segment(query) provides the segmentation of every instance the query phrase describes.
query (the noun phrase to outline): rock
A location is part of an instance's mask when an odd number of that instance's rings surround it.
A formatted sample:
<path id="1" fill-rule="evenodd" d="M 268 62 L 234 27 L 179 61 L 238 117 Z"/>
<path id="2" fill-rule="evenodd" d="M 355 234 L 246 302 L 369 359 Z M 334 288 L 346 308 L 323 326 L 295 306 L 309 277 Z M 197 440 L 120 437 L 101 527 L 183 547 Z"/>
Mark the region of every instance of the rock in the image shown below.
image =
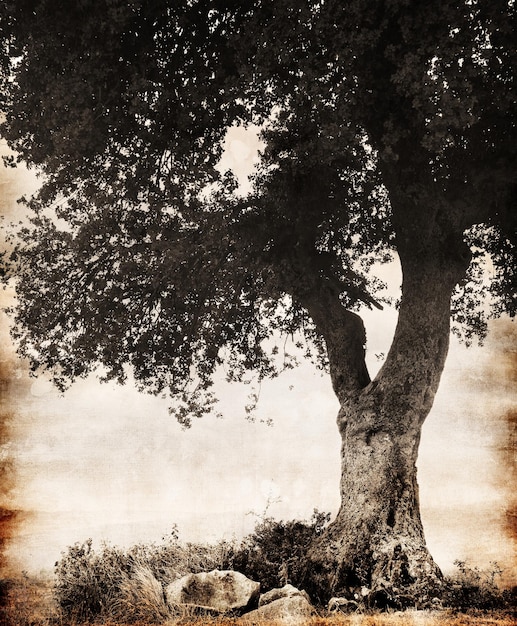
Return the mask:
<path id="1" fill-rule="evenodd" d="M 245 614 L 246 622 L 254 623 L 254 621 L 261 622 L 267 621 L 276 622 L 282 622 L 286 624 L 304 624 L 308 618 L 315 614 L 315 609 L 302 594 L 288 597 L 282 597 L 262 606 L 255 610 Z"/>
<path id="2" fill-rule="evenodd" d="M 230 570 L 212 570 L 214 571 L 187 575 L 169 584 L 165 589 L 166 599 L 171 607 L 185 605 L 220 613 L 224 613 L 256 606 L 260 590 L 260 584 L 249 579 L 241 573 Z"/>
<path id="3" fill-rule="evenodd" d="M 328 604 L 328 612 L 338 611 L 345 612 L 349 612 L 357 610 L 359 605 L 357 601 L 348 599 L 344 597 L 332 597 Z"/>
<path id="4" fill-rule="evenodd" d="M 287 583 L 284 587 L 280 588 L 275 588 L 261 595 L 259 599 L 259 607 L 263 606 L 277 600 L 281 598 L 293 597 L 302 596 L 310 603 L 310 599 L 308 595 L 305 591 L 301 591 L 292 585 Z"/>

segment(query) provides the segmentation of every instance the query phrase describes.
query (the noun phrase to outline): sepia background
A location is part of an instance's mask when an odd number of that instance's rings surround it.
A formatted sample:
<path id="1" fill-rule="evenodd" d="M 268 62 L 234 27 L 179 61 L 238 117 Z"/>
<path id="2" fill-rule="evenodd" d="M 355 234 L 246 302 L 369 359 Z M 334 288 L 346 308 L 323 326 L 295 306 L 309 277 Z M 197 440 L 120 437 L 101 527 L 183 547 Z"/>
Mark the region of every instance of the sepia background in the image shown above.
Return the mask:
<path id="1" fill-rule="evenodd" d="M 259 517 L 266 515 L 281 519 L 309 519 L 314 509 L 336 513 L 339 505 L 340 439 L 335 422 L 338 406 L 327 377 L 306 363 L 276 380 L 262 384 L 255 422 L 246 421 L 244 408 L 252 387 L 225 383 L 223 374 L 218 388 L 222 418 L 208 417 L 195 421 L 191 429 L 183 430 L 168 413 L 171 400 L 142 395 L 130 386 L 101 385 L 94 378 L 79 382 L 62 396 L 44 377 L 30 378 L 25 363 L 17 359 L 9 334 L 9 318 L 2 312 L 0 324 L 1 445 L 5 567 L 33 573 L 51 569 L 67 546 L 91 537 L 97 546 L 103 541 L 126 546 L 138 542 L 159 541 L 177 525 L 181 541 L 208 541 L 237 538 L 252 530 Z M 423 432 L 418 465 L 422 516 L 430 552 L 446 573 L 457 558 L 484 569 L 495 561 L 504 569 L 503 583 L 517 584 L 516 550 L 517 408 L 517 334 L 515 325 L 505 318 L 492 323 L 484 346 L 467 348 L 453 339 L 441 386 Z M 364 313 L 368 339 L 368 364 L 372 375 L 377 371 L 390 344 L 396 320 L 394 309 Z M 15 201 L 38 184 L 31 171 L 1 169 L 0 207 L 5 223 L 23 218 L 23 210 Z M 228 136 L 222 169 L 232 168 L 243 182 L 253 166 L 259 142 L 253 130 L 233 129 Z M 394 295 L 401 283 L 397 263 L 380 268 Z M 15 296 L 11 288 L 0 293 L 3 306 L 13 305 Z"/>

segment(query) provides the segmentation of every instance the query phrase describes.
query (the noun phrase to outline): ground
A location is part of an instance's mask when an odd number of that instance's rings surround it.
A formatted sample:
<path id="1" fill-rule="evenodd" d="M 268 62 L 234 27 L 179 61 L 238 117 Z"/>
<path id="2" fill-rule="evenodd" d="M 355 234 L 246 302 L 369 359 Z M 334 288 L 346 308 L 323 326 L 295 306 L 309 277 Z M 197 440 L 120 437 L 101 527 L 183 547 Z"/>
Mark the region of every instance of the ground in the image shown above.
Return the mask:
<path id="1" fill-rule="evenodd" d="M 507 611 L 487 612 L 458 613 L 446 610 L 424 611 L 409 610 L 404 612 L 335 614 L 329 615 L 323 609 L 319 616 L 305 622 L 306 626 L 512 626 L 516 623 L 515 615 Z M 14 578 L 7 579 L 3 581 L 8 593 L 5 606 L 0 608 L 0 626 L 81 626 L 63 619 L 53 599 L 52 590 L 53 580 L 51 576 L 34 577 L 23 574 Z M 206 626 L 275 626 L 270 623 L 252 623 L 244 617 L 240 618 L 196 618 L 185 616 L 181 619 L 167 622 L 163 626 L 192 626 L 202 624 Z M 126 626 L 118 622 L 96 622 L 94 626 Z M 138 626 L 149 626 L 141 622 Z"/>

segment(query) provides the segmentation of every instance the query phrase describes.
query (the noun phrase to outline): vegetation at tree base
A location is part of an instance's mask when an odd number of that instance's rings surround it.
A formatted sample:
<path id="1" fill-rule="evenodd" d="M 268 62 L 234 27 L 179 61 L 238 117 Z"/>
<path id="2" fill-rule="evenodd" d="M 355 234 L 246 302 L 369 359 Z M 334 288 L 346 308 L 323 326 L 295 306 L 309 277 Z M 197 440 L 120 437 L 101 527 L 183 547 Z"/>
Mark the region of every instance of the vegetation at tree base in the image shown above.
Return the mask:
<path id="1" fill-rule="evenodd" d="M 483 296 L 490 294 L 493 315 L 516 314 L 516 146 L 515 40 L 517 12 L 513 0 L 448 1 L 361 0 L 167 1 L 85 0 L 74 4 L 35 0 L 6 0 L 0 10 L 3 46 L 0 61 L 2 133 L 16 157 L 42 172 L 42 189 L 26 203 L 33 212 L 31 225 L 21 229 L 4 273 L 17 279 L 16 333 L 20 353 L 31 360 L 33 370 L 50 369 L 60 389 L 93 372 L 122 383 L 131 376 L 143 390 L 171 394 L 174 412 L 183 425 L 214 407 L 213 379 L 224 365 L 228 381 L 273 377 L 292 364 L 278 337 L 294 337 L 307 356 L 328 370 L 340 407 L 337 422 L 342 441 L 341 507 L 335 520 L 311 541 L 310 567 L 334 594 L 363 585 L 392 597 L 398 589 L 402 597 L 443 585 L 443 578 L 426 547 L 419 511 L 416 465 L 421 428 L 432 406 L 447 354 L 451 327 L 468 341 L 486 332 Z M 366 334 L 359 310 L 386 304 L 375 268 L 396 256 L 404 274 L 395 335 L 381 370 L 372 381 L 365 363 Z M 250 194 L 241 197 L 233 174 L 217 169 L 227 128 L 238 125 L 259 125 L 265 145 Z M 490 278 L 481 274 L 484 262 L 491 264 Z"/>
<path id="2" fill-rule="evenodd" d="M 169 610 L 164 603 L 163 592 L 157 594 L 152 581 L 157 580 L 161 588 L 184 575 L 217 569 L 233 569 L 260 583 L 262 592 L 284 585 L 287 581 L 308 591 L 312 591 L 308 555 L 313 537 L 322 531 L 330 516 L 316 512 L 310 521 L 277 522 L 269 518 L 263 519 L 256 527 L 254 532 L 240 542 L 220 542 L 214 545 L 188 543 L 181 544 L 175 531 L 163 544 L 137 545 L 126 551 L 106 545 L 98 552 L 93 549 L 91 540 L 71 546 L 56 565 L 56 580 L 55 593 L 65 617 L 85 621 L 98 618 L 125 621 L 151 620 L 162 621 Z"/>
<path id="3" fill-rule="evenodd" d="M 323 524 L 327 523 L 329 516 L 316 512 L 310 521 L 295 520 L 287 522 L 265 519 L 258 523 L 253 533 L 241 541 L 228 542 L 222 541 L 214 545 L 189 543 L 182 544 L 175 533 L 161 544 L 137 545 L 125 550 L 107 544 L 95 551 L 90 540 L 70 546 L 56 565 L 53 592 L 57 603 L 53 608 L 48 597 L 41 603 L 42 588 L 49 591 L 49 587 L 25 578 L 12 595 L 13 601 L 17 598 L 16 611 L 19 616 L 25 613 L 29 616 L 31 608 L 36 603 L 30 596 L 37 597 L 44 608 L 38 611 L 38 620 L 32 619 L 33 624 L 45 624 L 47 619 L 59 623 L 160 623 L 175 618 L 183 622 L 190 616 L 187 609 L 172 615 L 164 599 L 163 588 L 173 580 L 186 574 L 217 569 L 235 569 L 260 582 L 262 592 L 289 583 L 308 591 L 311 587 L 311 573 L 307 568 L 310 537 L 321 532 Z M 440 607 L 457 611 L 471 611 L 478 609 L 502 611 L 498 616 L 502 619 L 516 602 L 510 591 L 498 589 L 496 578 L 501 572 L 495 563 L 491 571 L 481 571 L 458 561 L 459 575 L 449 578 L 442 594 Z M 437 609 L 437 604 L 414 597 L 411 608 Z M 327 615 L 326 604 L 329 598 L 311 596 L 321 615 Z M 365 614 L 375 614 L 375 607 L 359 604 L 358 608 Z M 12 624 L 22 626 L 21 620 Z"/>
<path id="4" fill-rule="evenodd" d="M 281 587 L 288 583 L 306 591 L 314 602 L 324 604 L 329 601 L 328 590 L 313 574 L 309 555 L 315 537 L 321 536 L 330 519 L 330 515 L 315 510 L 311 520 L 307 521 L 294 520 L 286 522 L 267 517 L 257 524 L 253 533 L 244 539 L 235 552 L 233 559 L 233 567 L 253 580 L 259 581 L 263 591 Z"/>
<path id="5" fill-rule="evenodd" d="M 517 589 L 509 590 L 502 590 L 498 587 L 497 580 L 502 571 L 496 563 L 492 563 L 491 569 L 483 571 L 476 567 L 470 567 L 466 561 L 456 560 L 455 564 L 458 570 L 458 575 L 449 579 L 443 599 L 445 606 L 464 611 L 479 609 L 488 610 L 508 606 L 517 607 Z"/>
<path id="6" fill-rule="evenodd" d="M 42 626 L 90 623 L 122 624 L 187 623 L 195 617 L 188 608 L 171 610 L 166 604 L 163 590 L 168 583 L 186 574 L 217 569 L 235 569 L 260 582 L 262 592 L 290 583 L 304 590 L 316 589 L 307 566 L 312 535 L 321 533 L 330 516 L 315 511 L 311 520 L 275 521 L 269 518 L 261 520 L 250 535 L 239 541 L 222 541 L 213 545 L 180 542 L 176 532 L 159 544 L 139 544 L 125 550 L 105 544 L 95 551 L 90 540 L 70 546 L 56 564 L 52 586 L 55 604 L 50 601 L 51 584 L 26 577 L 12 586 L 7 607 L 10 626 Z M 471 568 L 464 562 L 457 562 L 459 574 L 448 579 L 438 603 L 425 598 L 413 598 L 409 609 L 427 609 L 429 620 L 447 623 L 459 619 L 458 612 L 470 612 L 471 623 L 475 623 L 476 610 L 493 611 L 491 623 L 505 624 L 516 604 L 517 598 L 508 590 L 500 590 L 496 578 L 502 573 L 495 563 L 489 572 Z M 326 608 L 329 597 L 311 597 L 324 624 L 347 624 Z M 359 600 L 356 608 L 351 604 L 347 611 L 358 610 L 366 616 L 370 616 L 372 625 L 382 622 L 377 608 Z M 202 623 L 211 623 L 211 616 L 203 616 Z M 226 616 L 217 620 L 218 625 L 231 619 Z M 404 615 L 399 613 L 399 623 L 404 623 Z M 442 613 L 442 618 L 437 617 L 438 607 Z M 340 610 L 337 614 L 346 617 Z"/>

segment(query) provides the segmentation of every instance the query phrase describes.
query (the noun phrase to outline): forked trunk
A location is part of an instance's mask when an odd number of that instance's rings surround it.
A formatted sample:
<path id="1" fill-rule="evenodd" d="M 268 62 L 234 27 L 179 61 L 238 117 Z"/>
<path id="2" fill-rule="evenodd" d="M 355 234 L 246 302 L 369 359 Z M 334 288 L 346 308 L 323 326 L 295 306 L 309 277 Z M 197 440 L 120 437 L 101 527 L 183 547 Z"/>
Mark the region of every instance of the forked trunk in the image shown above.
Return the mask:
<path id="1" fill-rule="evenodd" d="M 337 324 L 338 305 L 332 308 L 330 300 L 310 307 L 311 315 L 324 335 L 327 344 L 333 385 L 341 405 L 338 421 L 342 442 L 341 506 L 337 517 L 315 544 L 312 551 L 313 575 L 318 578 L 322 595 L 348 595 L 353 588 L 362 588 L 368 603 L 380 605 L 402 605 L 418 598 L 422 601 L 440 586 L 441 573 L 427 549 L 420 515 L 416 464 L 422 426 L 432 406 L 448 351 L 450 324 L 450 299 L 453 288 L 465 266 L 465 259 L 454 269 L 450 263 L 435 263 L 436 254 L 430 264 L 420 257 L 416 264 L 405 263 L 403 293 L 395 336 L 384 366 L 374 380 L 370 382 L 358 360 L 358 349 L 350 337 L 350 320 L 354 319 L 357 327 L 356 338 L 365 336 L 358 317 L 341 309 L 344 324 Z M 356 375 L 350 375 L 350 363 L 354 364 Z M 339 338 L 339 327 L 344 335 Z"/>

